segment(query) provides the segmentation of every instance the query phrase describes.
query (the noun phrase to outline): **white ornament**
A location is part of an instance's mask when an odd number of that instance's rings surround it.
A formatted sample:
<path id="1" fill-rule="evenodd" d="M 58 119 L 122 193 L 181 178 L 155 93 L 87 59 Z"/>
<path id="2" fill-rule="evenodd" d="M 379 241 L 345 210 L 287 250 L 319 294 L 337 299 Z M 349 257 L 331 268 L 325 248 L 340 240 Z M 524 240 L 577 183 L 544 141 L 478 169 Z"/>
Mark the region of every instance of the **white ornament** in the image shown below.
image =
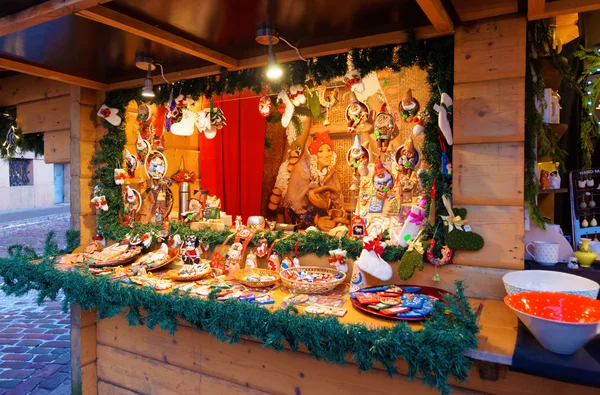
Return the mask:
<path id="1" fill-rule="evenodd" d="M 301 85 L 292 85 L 290 88 L 290 96 L 289 96 L 291 100 L 296 107 L 305 104 L 307 100 L 305 95 L 304 92 L 304 87 Z"/>
<path id="2" fill-rule="evenodd" d="M 281 122 L 283 127 L 287 128 L 290 123 L 292 117 L 295 109 L 295 106 L 289 98 L 285 90 L 281 90 L 277 97 L 283 102 L 285 106 L 285 110 L 282 116 Z"/>
<path id="3" fill-rule="evenodd" d="M 356 260 L 353 265 L 353 270 L 350 285 L 349 292 L 356 292 L 368 286 L 365 273 L 361 270 L 359 265 Z"/>
<path id="4" fill-rule="evenodd" d="M 171 126 L 171 132 L 176 135 L 183 136 L 189 136 L 193 134 L 194 130 L 195 122 L 197 117 L 197 113 L 188 109 L 184 108 L 182 111 L 182 118 L 180 122 L 176 123 Z"/>
<path id="5" fill-rule="evenodd" d="M 369 251 L 366 247 L 370 242 L 376 241 L 373 237 L 367 236 L 363 238 L 363 249 L 357 263 L 361 270 L 383 281 L 389 280 L 392 276 L 392 267 L 385 261 L 373 250 Z M 379 244 L 385 249 L 386 243 L 382 242 Z"/>
<path id="6" fill-rule="evenodd" d="M 116 168 L 118 169 L 114 169 L 114 180 L 116 185 L 123 185 L 125 181 L 126 177 L 127 174 L 125 170 L 120 168 Z"/>
<path id="7" fill-rule="evenodd" d="M 561 178 L 557 171 L 550 173 L 549 177 L 550 185 L 551 189 L 560 189 L 561 179 Z"/>
<path id="8" fill-rule="evenodd" d="M 120 125 L 122 120 L 121 118 L 118 114 L 119 110 L 115 108 L 110 108 L 107 106 L 103 104 L 100 108 L 97 114 L 99 116 L 103 118 L 108 122 L 114 126 L 118 126 Z"/>
<path id="9" fill-rule="evenodd" d="M 441 96 L 441 105 L 435 104 L 434 109 L 438 114 L 438 126 L 440 129 L 446 140 L 448 145 L 453 145 L 453 141 L 452 130 L 449 122 L 448 115 L 448 109 L 452 106 L 453 102 L 449 95 L 444 92 Z"/>
<path id="10" fill-rule="evenodd" d="M 418 123 L 413 127 L 413 135 L 418 136 L 422 134 L 425 130 L 424 126 Z"/>
<path id="11" fill-rule="evenodd" d="M 179 94 L 175 100 L 177 106 L 180 107 L 185 108 L 193 104 L 194 102 L 194 100 L 192 98 L 182 94 Z"/>
<path id="12" fill-rule="evenodd" d="M 204 110 L 197 112 L 197 117 L 195 120 L 195 125 L 198 130 L 200 133 L 204 133 L 210 130 L 212 125 L 211 124 L 211 118 L 209 112 L 205 110 Z"/>
<path id="13" fill-rule="evenodd" d="M 417 205 L 411 206 L 411 212 L 407 217 L 403 225 L 401 230 L 398 235 L 397 244 L 403 247 L 407 247 L 409 241 L 417 235 L 422 226 L 422 222 L 417 220 L 425 215 L 425 210 Z"/>
<path id="14" fill-rule="evenodd" d="M 359 93 L 363 93 L 365 90 L 365 86 L 362 80 L 359 72 L 355 69 L 348 71 L 344 77 L 344 79 L 350 86 L 351 91 Z"/>

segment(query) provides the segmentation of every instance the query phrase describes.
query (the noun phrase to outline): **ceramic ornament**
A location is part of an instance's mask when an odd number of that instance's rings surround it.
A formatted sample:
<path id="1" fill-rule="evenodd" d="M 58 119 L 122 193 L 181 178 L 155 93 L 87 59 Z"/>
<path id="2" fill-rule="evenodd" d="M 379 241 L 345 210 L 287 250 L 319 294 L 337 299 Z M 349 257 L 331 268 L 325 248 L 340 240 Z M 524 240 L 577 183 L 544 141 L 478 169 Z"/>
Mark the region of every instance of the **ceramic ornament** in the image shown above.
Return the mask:
<path id="1" fill-rule="evenodd" d="M 193 134 L 194 130 L 195 122 L 197 117 L 197 113 L 184 107 L 182 110 L 182 116 L 181 121 L 176 123 L 172 124 L 171 128 L 171 132 L 176 135 L 183 136 L 189 136 Z"/>
<path id="2" fill-rule="evenodd" d="M 403 247 L 407 247 L 409 241 L 417 235 L 426 219 L 426 213 L 424 208 L 420 205 L 415 205 L 411 207 L 411 210 L 407 216 L 399 234 L 399 237 L 397 241 L 398 245 Z"/>
<path id="3" fill-rule="evenodd" d="M 226 121 L 226 119 L 223 112 L 221 108 L 213 108 L 210 113 L 211 122 L 214 127 L 218 130 L 222 129 L 223 127 L 227 126 Z"/>
<path id="4" fill-rule="evenodd" d="M 200 133 L 206 133 L 206 132 L 211 130 L 212 125 L 211 124 L 211 118 L 209 113 L 205 110 L 202 110 L 197 113 L 197 116 L 195 120 L 195 125 L 199 132 Z"/>
<path id="5" fill-rule="evenodd" d="M 130 177 L 134 177 L 137 169 L 139 165 L 139 163 L 136 157 L 134 156 L 126 149 L 125 154 L 125 160 L 128 174 Z"/>
<path id="6" fill-rule="evenodd" d="M 338 270 L 347 273 L 349 268 L 348 269 L 348 264 L 346 261 L 347 251 L 340 248 L 329 251 L 330 256 L 328 260 L 330 265 L 335 267 Z"/>
<path id="7" fill-rule="evenodd" d="M 164 178 L 167 171 L 168 165 L 166 157 L 162 153 L 158 151 L 150 151 L 146 157 L 146 163 L 145 167 L 147 176 L 154 180 L 160 180 Z"/>
<path id="8" fill-rule="evenodd" d="M 296 84 L 298 85 L 292 85 L 290 88 L 290 93 L 289 97 L 293 104 L 297 107 L 301 105 L 306 104 L 307 100 L 304 92 L 304 88 L 302 85 Z"/>
<path id="9" fill-rule="evenodd" d="M 123 185 L 125 181 L 127 173 L 124 169 L 118 168 L 116 169 L 114 169 L 114 180 L 116 185 Z"/>
<path id="10" fill-rule="evenodd" d="M 551 189 L 560 189 L 561 182 L 561 178 L 558 172 L 556 171 L 554 171 L 550 173 L 549 177 L 550 185 Z"/>
<path id="11" fill-rule="evenodd" d="M 392 138 L 395 128 L 395 124 L 394 119 L 392 114 L 387 111 L 387 103 L 382 103 L 381 110 L 376 117 L 374 123 L 374 133 L 377 143 L 378 147 L 382 153 L 385 153 Z"/>
<path id="12" fill-rule="evenodd" d="M 138 123 L 144 123 L 149 121 L 152 115 L 151 108 L 147 104 L 142 102 L 138 104 L 137 114 L 137 118 L 136 118 Z"/>
<path id="13" fill-rule="evenodd" d="M 418 115 L 413 118 L 413 121 L 415 124 L 412 131 L 414 136 L 418 136 L 422 134 L 425 130 L 425 129 L 423 125 L 424 121 L 424 117 L 422 115 Z"/>
<path id="14" fill-rule="evenodd" d="M 453 102 L 451 97 L 445 92 L 441 94 L 441 99 L 440 104 L 435 104 L 434 109 L 438 114 L 438 126 L 440 129 L 446 140 L 448 145 L 453 145 L 453 140 L 452 131 L 449 120 L 449 114 L 452 110 L 452 106 Z"/>
<path id="15" fill-rule="evenodd" d="M 365 86 L 361 78 L 360 73 L 356 69 L 352 69 L 347 72 L 343 78 L 344 82 L 346 88 L 350 88 L 352 92 L 356 92 L 361 93 L 365 91 Z"/>
<path id="16" fill-rule="evenodd" d="M 392 275 L 392 267 L 385 261 L 381 257 L 386 246 L 386 243 L 370 236 L 365 236 L 363 239 L 363 249 L 359 258 L 357 261 L 359 268 L 363 271 L 383 281 L 386 281 L 390 279 Z"/>
<path id="17" fill-rule="evenodd" d="M 420 105 L 417 99 L 412 96 L 412 91 L 409 87 L 399 105 L 399 112 L 402 113 L 402 119 L 406 122 L 412 122 L 418 113 L 419 109 L 420 109 Z"/>
<path id="18" fill-rule="evenodd" d="M 145 158 L 148 153 L 151 149 L 151 147 L 150 143 L 142 138 L 141 134 L 138 133 L 138 135 L 136 141 L 136 148 L 138 156 L 139 161 L 140 160 L 141 164 L 145 164 Z"/>
<path id="19" fill-rule="evenodd" d="M 351 293 L 359 291 L 364 288 L 368 287 L 365 274 L 360 268 L 358 261 L 355 261 L 353 265 L 353 270 L 349 290 Z"/>
<path id="20" fill-rule="evenodd" d="M 175 100 L 177 107 L 184 108 L 191 106 L 194 102 L 194 100 L 186 95 L 182 94 L 179 94 Z"/>
<path id="21" fill-rule="evenodd" d="M 262 258 L 266 256 L 268 252 L 268 243 L 267 239 L 263 238 L 259 239 L 258 244 L 255 248 L 255 254 L 260 258 Z"/>
<path id="22" fill-rule="evenodd" d="M 278 100 L 280 100 L 282 104 L 277 110 L 282 113 L 281 123 L 285 129 L 289 125 L 295 109 L 294 105 L 288 96 L 285 90 L 281 90 L 278 96 Z"/>
<path id="23" fill-rule="evenodd" d="M 108 205 L 105 195 L 100 195 L 102 196 L 94 196 L 91 200 L 92 205 L 98 210 L 108 211 Z"/>
<path id="24" fill-rule="evenodd" d="M 271 114 L 272 108 L 273 106 L 270 97 L 265 95 L 266 96 L 262 96 L 259 102 L 259 106 L 258 108 L 261 115 L 266 118 L 267 117 Z"/>
<path id="25" fill-rule="evenodd" d="M 356 97 L 354 93 L 352 93 L 352 99 L 350 103 L 347 107 L 345 112 L 345 116 L 347 123 L 348 129 L 348 133 L 352 134 L 357 132 L 357 130 L 363 131 L 364 127 L 370 128 L 372 126 L 369 124 L 367 125 L 369 118 L 369 109 L 366 104 L 359 101 Z"/>
<path id="26" fill-rule="evenodd" d="M 103 104 L 100 108 L 97 114 L 99 116 L 114 126 L 118 126 L 121 124 L 122 120 L 120 116 L 116 114 L 118 114 L 119 110 L 115 108 L 110 108 L 107 106 Z"/>
<path id="27" fill-rule="evenodd" d="M 249 253 L 246 258 L 245 267 L 245 268 L 249 269 L 250 268 L 257 268 L 257 258 L 255 254 Z"/>

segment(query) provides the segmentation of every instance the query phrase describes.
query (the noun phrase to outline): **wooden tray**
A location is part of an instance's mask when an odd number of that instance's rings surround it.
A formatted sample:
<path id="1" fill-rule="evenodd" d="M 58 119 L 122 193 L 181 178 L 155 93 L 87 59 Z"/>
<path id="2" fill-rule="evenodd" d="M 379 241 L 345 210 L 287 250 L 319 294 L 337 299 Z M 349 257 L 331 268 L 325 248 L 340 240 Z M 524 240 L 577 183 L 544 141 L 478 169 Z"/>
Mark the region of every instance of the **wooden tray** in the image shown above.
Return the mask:
<path id="1" fill-rule="evenodd" d="M 357 299 L 351 297 L 350 300 L 352 304 L 355 308 L 364 312 L 370 315 L 374 315 L 382 318 L 401 321 L 426 321 L 428 316 L 418 317 L 404 317 L 390 316 L 383 314 L 376 310 L 369 308 L 364 305 L 360 304 Z M 404 288 L 411 287 L 420 287 L 421 291 L 416 294 L 423 294 L 435 297 L 443 301 L 443 296 L 451 293 L 442 289 L 431 287 L 416 285 L 399 284 L 395 284 L 396 286 Z M 366 287 L 365 290 L 372 288 L 377 288 L 381 286 Z"/>
<path id="2" fill-rule="evenodd" d="M 210 265 L 209 261 L 206 261 L 206 270 L 198 274 L 191 276 L 180 276 L 178 273 L 180 268 L 171 270 L 166 274 L 166 278 L 167 278 L 173 281 L 187 282 L 191 282 L 199 280 L 207 275 L 212 271 L 212 267 Z"/>
<path id="3" fill-rule="evenodd" d="M 281 279 L 280 274 L 275 271 L 265 269 L 253 268 L 248 268 L 244 269 L 241 269 L 234 273 L 235 280 L 248 287 L 258 288 L 267 287 L 274 285 L 274 284 Z M 245 280 L 246 277 L 253 274 L 264 275 L 270 275 L 275 277 L 275 280 L 258 282 L 249 281 Z"/>
<path id="4" fill-rule="evenodd" d="M 140 249 L 137 253 L 132 256 L 125 259 L 116 260 L 112 261 L 97 263 L 90 263 L 86 261 L 90 268 L 97 268 L 110 267 L 124 265 L 129 263 L 138 257 L 139 254 L 142 250 L 142 248 L 137 246 L 134 246 L 129 248 Z"/>
<path id="5" fill-rule="evenodd" d="M 135 265 L 138 266 L 143 267 L 148 271 L 153 271 L 161 268 L 171 263 L 179 256 L 179 252 L 178 249 L 170 248 L 168 250 L 169 257 L 166 261 L 161 264 L 160 265 L 149 268 L 144 265 L 145 264 Z"/>
<path id="6" fill-rule="evenodd" d="M 318 294 L 330 292 L 343 282 L 346 276 L 345 273 L 332 268 L 314 267 L 307 266 L 305 267 L 290 268 L 282 271 L 281 280 L 284 286 L 290 289 L 295 290 L 301 293 L 310 294 Z M 327 274 L 331 274 L 335 275 L 342 273 L 342 277 L 336 280 L 326 283 L 310 283 L 302 282 L 286 278 L 284 274 L 299 270 L 312 273 Z"/>

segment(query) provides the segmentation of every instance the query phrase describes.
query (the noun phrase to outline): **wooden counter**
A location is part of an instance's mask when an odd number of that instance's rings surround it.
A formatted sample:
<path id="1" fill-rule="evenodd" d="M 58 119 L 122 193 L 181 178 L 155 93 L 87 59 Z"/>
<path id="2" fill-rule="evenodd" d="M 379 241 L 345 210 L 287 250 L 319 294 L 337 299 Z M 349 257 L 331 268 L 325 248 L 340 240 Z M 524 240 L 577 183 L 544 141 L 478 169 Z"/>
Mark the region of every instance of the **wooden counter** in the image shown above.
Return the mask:
<path id="1" fill-rule="evenodd" d="M 98 321 L 94 311 L 81 311 L 77 304 L 71 307 L 71 327 L 73 393 L 96 394 L 180 394 L 198 393 L 202 394 L 261 393 L 288 394 L 362 394 L 369 393 L 396 394 L 400 391 L 409 391 L 413 394 L 436 394 L 435 390 L 425 387 L 420 380 L 407 381 L 407 364 L 398 362 L 399 375 L 389 379 L 382 366 L 377 366 L 370 372 L 360 372 L 348 355 L 346 367 L 315 360 L 303 347 L 296 352 L 287 349 L 281 352 L 262 347 L 260 343 L 251 339 L 245 339 L 235 344 L 222 343 L 213 336 L 193 328 L 185 322 L 180 322 L 174 335 L 160 329 L 151 330 L 144 326 L 130 327 L 123 313 L 115 317 Z M 517 319 L 501 301 L 471 299 L 471 305 L 475 309 L 484 304 L 479 319 L 482 332 L 478 335 L 479 347 L 468 354 L 476 361 L 465 384 L 450 380 L 455 394 L 479 392 L 498 394 L 534 394 L 595 393 L 596 389 L 546 379 L 509 371 L 516 340 Z M 375 326 L 391 326 L 391 322 L 362 314 L 349 306 L 348 314 L 341 320 L 346 323 L 360 322 Z M 275 299 L 280 299 L 284 294 L 278 293 Z M 412 324 L 417 331 L 420 324 Z"/>

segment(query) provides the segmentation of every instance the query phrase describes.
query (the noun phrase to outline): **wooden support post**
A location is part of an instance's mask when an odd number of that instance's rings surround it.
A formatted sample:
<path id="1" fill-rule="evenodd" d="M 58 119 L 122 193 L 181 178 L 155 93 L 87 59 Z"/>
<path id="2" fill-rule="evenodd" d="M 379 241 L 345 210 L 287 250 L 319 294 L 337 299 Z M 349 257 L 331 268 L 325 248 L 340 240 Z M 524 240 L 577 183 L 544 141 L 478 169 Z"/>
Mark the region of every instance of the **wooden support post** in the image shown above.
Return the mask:
<path id="1" fill-rule="evenodd" d="M 523 269 L 524 244 L 524 96 L 526 29 L 526 18 L 521 16 L 506 16 L 467 23 L 457 28 L 455 39 L 454 134 L 453 164 L 454 190 L 453 206 L 468 208 L 467 220 L 474 230 L 485 238 L 485 247 L 476 252 L 460 252 L 455 259 L 455 264 L 491 267 L 506 269 Z"/>
<path id="2" fill-rule="evenodd" d="M 97 352 L 96 329 L 96 314 L 95 310 L 83 311 L 78 303 L 71 305 L 71 322 L 70 326 L 71 348 L 71 393 L 76 394 L 95 395 L 97 392 L 97 377 L 96 366 Z"/>
<path id="3" fill-rule="evenodd" d="M 95 151 L 96 133 L 95 121 L 96 103 L 96 91 L 72 85 L 70 97 L 70 142 L 71 174 L 71 229 L 78 229 L 81 233 L 81 242 L 91 241 L 96 228 L 95 211 L 91 206 L 90 201 L 95 183 L 92 179 L 93 167 L 90 161 Z"/>

